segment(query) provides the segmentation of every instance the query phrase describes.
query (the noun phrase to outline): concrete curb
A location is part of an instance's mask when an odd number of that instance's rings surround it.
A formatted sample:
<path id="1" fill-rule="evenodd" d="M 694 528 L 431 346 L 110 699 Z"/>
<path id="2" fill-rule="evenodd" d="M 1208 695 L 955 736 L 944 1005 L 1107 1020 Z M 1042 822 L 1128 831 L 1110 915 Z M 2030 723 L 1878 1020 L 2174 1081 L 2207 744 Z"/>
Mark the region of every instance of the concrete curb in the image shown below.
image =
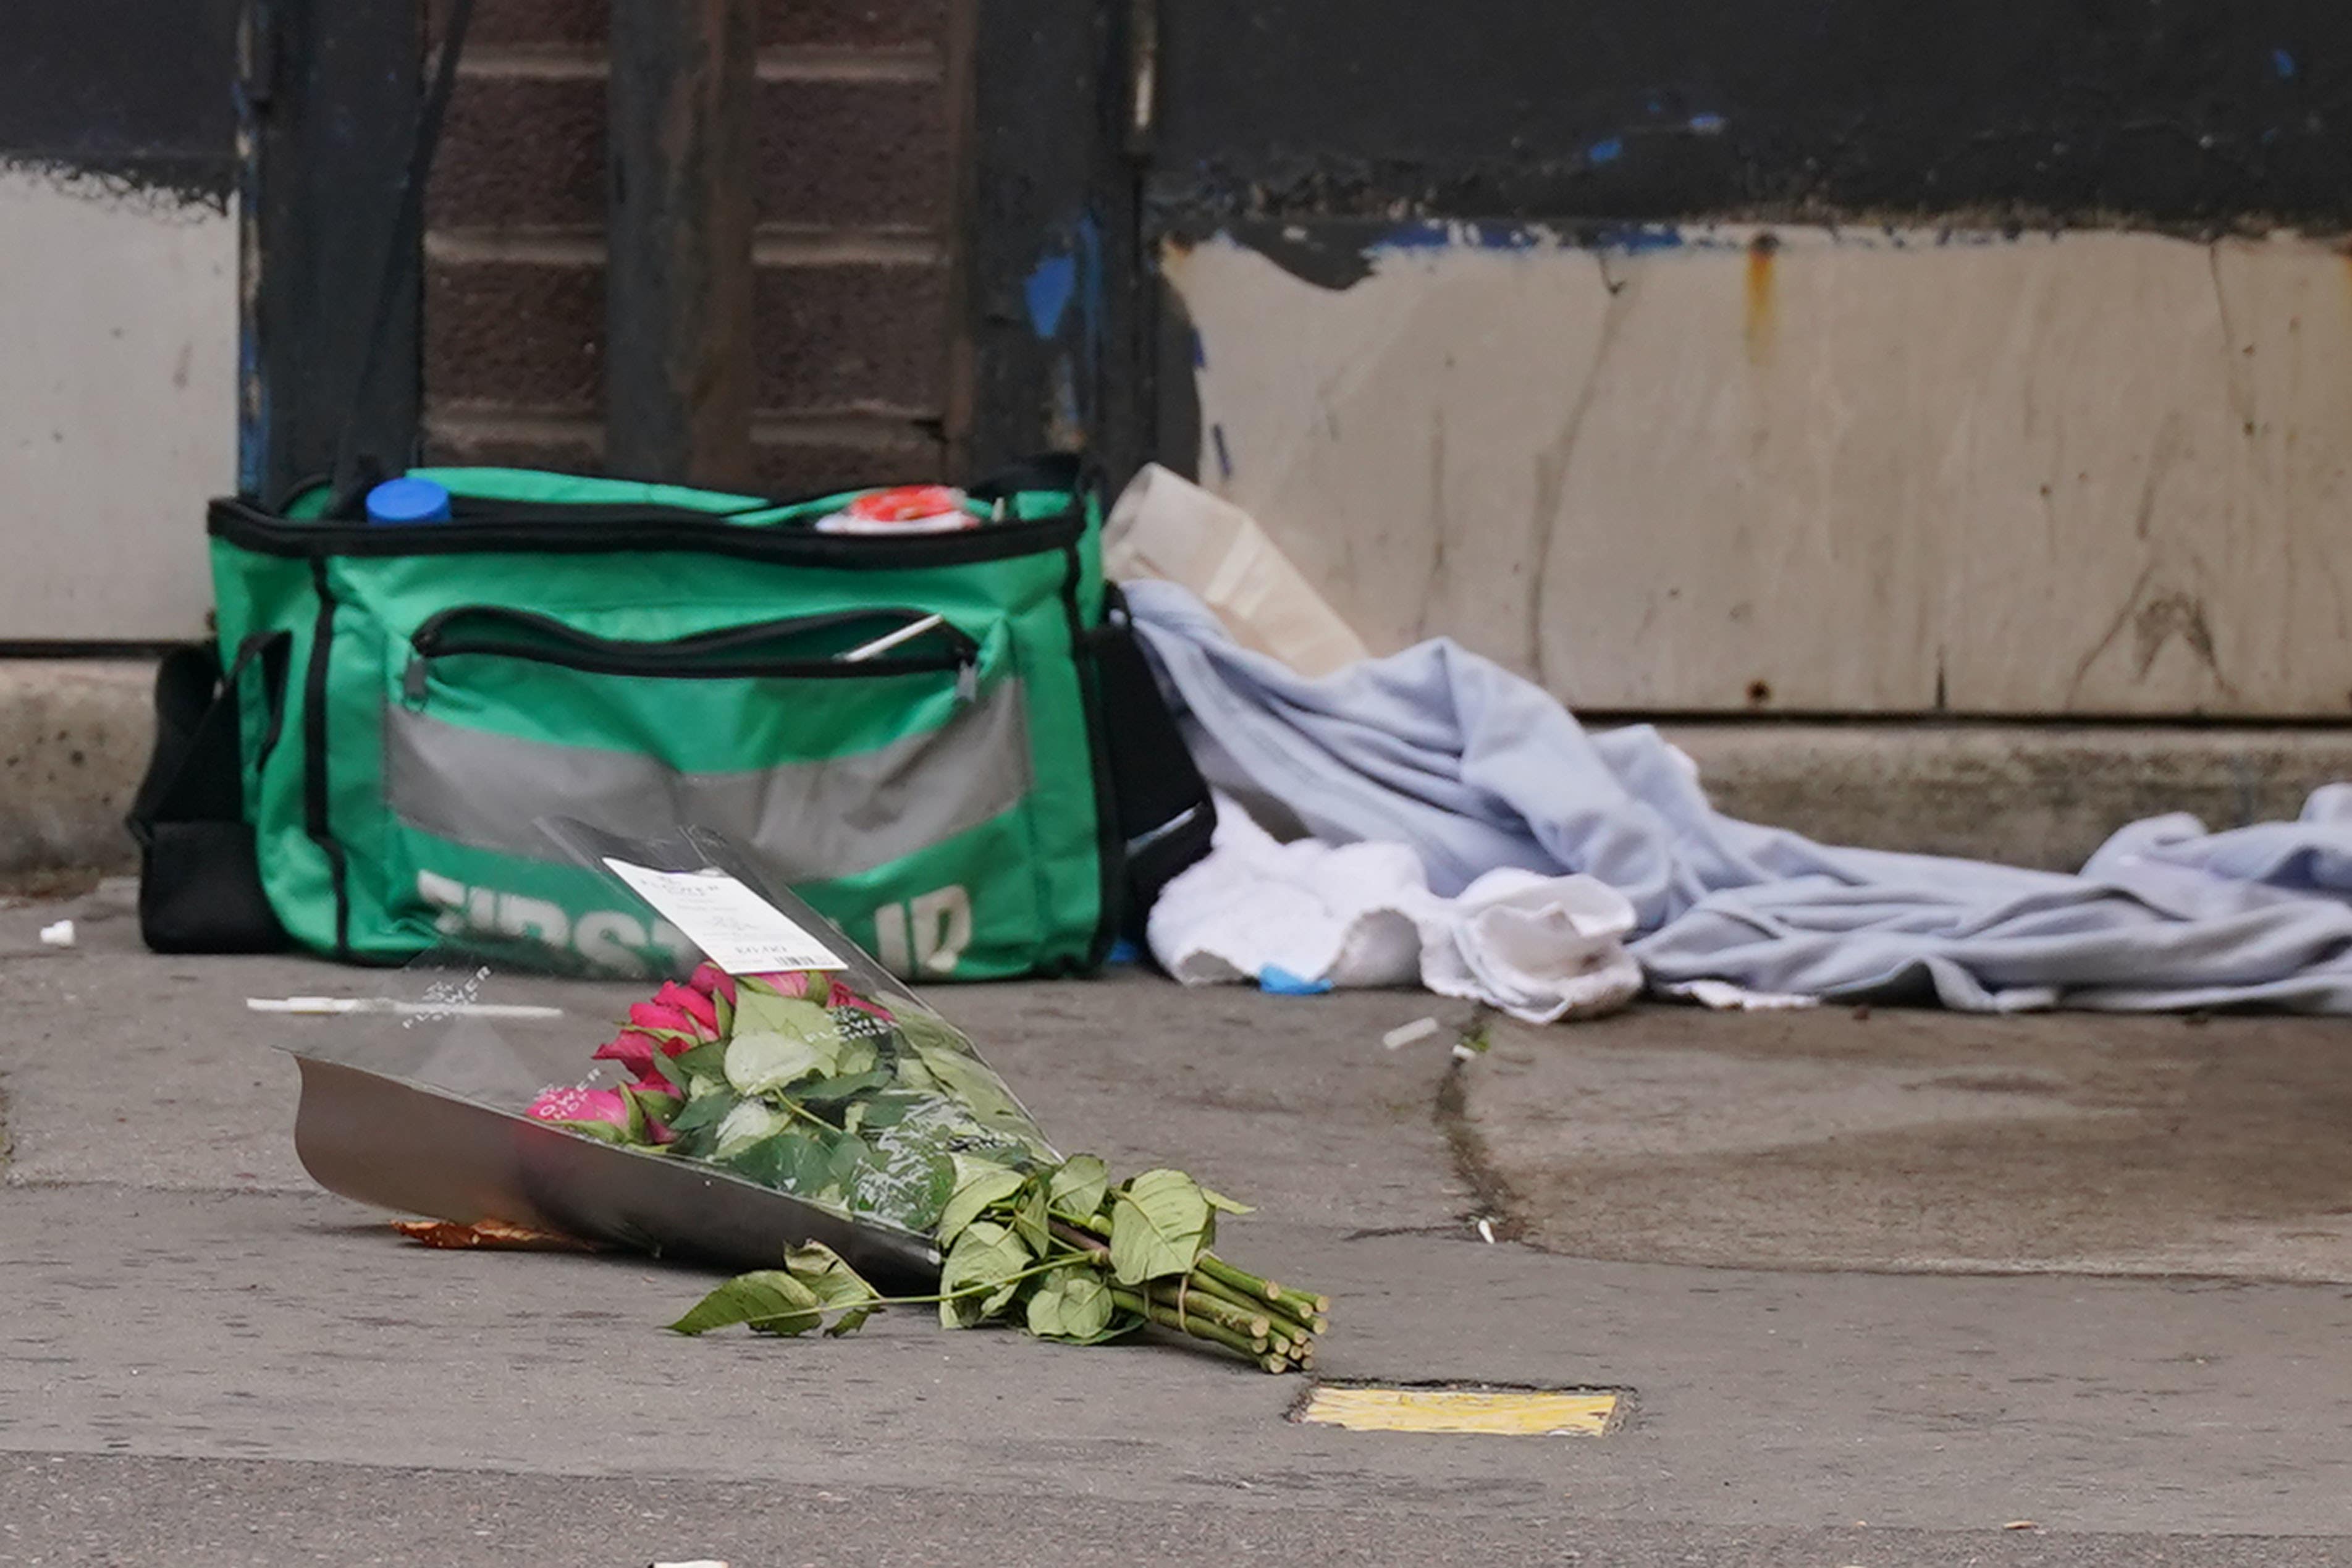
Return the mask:
<path id="1" fill-rule="evenodd" d="M 1712 796 L 1726 813 L 1834 842 L 1956 855 L 2058 869 L 2074 869 L 2116 828 L 2144 816 L 2187 810 L 2216 828 L 2295 816 L 2312 788 L 2352 776 L 2352 728 L 2049 726 L 1977 723 L 1801 723 L 1729 721 L 1662 725 L 1699 764 Z M 61 868 L 122 870 L 135 858 L 121 824 L 152 746 L 152 664 L 144 660 L 0 660 L 0 876 Z"/>
<path id="2" fill-rule="evenodd" d="M 121 824 L 144 770 L 152 742 L 152 662 L 139 660 L 0 660 L 0 875 L 62 868 L 121 870 L 132 866 L 136 853 Z"/>
<path id="3" fill-rule="evenodd" d="M 2117 828 L 2145 817 L 2186 810 L 2214 830 L 2297 816 L 2312 789 L 2352 777 L 2352 727 L 2059 726 L 1982 723 L 1726 723 L 1661 725 L 1661 729 L 1698 763 L 1712 801 L 1729 816 L 1792 829 L 1825 842 L 1958 856 L 2050 869 L 2074 870 Z"/>

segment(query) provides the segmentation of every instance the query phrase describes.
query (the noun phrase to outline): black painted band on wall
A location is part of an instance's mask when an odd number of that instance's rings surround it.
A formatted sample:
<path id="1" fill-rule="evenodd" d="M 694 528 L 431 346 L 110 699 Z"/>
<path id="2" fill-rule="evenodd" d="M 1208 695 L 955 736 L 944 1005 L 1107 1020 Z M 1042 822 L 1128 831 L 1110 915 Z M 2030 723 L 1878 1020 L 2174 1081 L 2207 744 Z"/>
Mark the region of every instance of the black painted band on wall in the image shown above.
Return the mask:
<path id="1" fill-rule="evenodd" d="M 11 0 L 0 5 L 0 164 L 27 165 L 160 192 L 224 208 L 236 182 L 234 85 L 237 0 Z"/>
<path id="2" fill-rule="evenodd" d="M 2321 0 L 1990 0 L 1968 6 L 1880 0 L 1467 0 L 1438 7 L 1405 0 L 1161 0 L 1159 138 L 1147 198 L 1162 216 L 1364 216 L 1676 217 L 1946 217 L 1997 222 L 2093 221 L 2220 227 L 2277 222 L 2335 229 L 2352 217 L 2352 8 Z"/>

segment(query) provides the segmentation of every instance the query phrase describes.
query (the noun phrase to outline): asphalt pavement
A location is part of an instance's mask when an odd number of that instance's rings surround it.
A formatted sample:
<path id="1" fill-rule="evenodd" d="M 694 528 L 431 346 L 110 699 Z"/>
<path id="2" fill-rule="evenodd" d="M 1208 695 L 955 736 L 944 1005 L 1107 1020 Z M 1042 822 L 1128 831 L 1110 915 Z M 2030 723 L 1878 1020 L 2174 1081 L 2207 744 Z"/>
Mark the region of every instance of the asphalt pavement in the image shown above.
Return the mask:
<path id="1" fill-rule="evenodd" d="M 1294 1421 L 1305 1386 L 1170 1343 L 1068 1350 L 1006 1332 L 952 1333 L 901 1310 L 842 1341 L 677 1340 L 659 1329 L 713 1277 L 632 1257 L 428 1252 L 398 1240 L 377 1214 L 317 1190 L 292 1154 L 297 1079 L 284 1051 L 323 1023 L 250 1015 L 246 996 L 373 993 L 396 982 L 301 961 L 160 958 L 139 948 L 123 886 L 68 903 L 0 910 L 0 1110 L 12 1147 L 0 1195 L 0 1563 L 1360 1563 L 2220 1564 L 2352 1563 L 2352 1263 L 2343 1244 L 2341 1024 L 1947 1020 L 1932 1015 L 1732 1016 L 1651 1008 L 1601 1026 L 1499 1031 L 1493 1055 L 1463 1067 L 1446 1050 L 1455 1015 L 1406 993 L 1291 998 L 1181 990 L 1143 974 L 940 993 L 1059 1142 L 1133 1168 L 1173 1163 L 1260 1207 L 1223 1235 L 1228 1254 L 1336 1298 L 1321 1378 L 1622 1390 L 1622 1418 L 1602 1436 L 1493 1437 L 1350 1432 Z M 1426 1013 L 1449 1028 L 1395 1052 L 1381 1036 Z M 78 945 L 43 947 L 38 928 L 68 915 Z M 2164 1128 L 2191 1177 L 2164 1180 Z"/>

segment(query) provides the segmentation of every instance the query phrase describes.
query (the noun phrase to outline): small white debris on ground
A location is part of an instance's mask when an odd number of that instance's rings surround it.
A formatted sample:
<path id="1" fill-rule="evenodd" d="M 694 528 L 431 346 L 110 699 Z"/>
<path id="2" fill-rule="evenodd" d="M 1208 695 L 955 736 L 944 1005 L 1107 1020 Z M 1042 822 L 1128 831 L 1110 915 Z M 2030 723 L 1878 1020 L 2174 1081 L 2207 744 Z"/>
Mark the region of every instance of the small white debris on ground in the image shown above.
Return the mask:
<path id="1" fill-rule="evenodd" d="M 68 948 L 74 947 L 76 941 L 76 931 L 74 922 L 70 920 L 65 920 L 45 927 L 39 931 L 39 940 L 43 944 L 53 947 Z"/>
<path id="2" fill-rule="evenodd" d="M 1755 991 L 1726 981 L 1701 979 L 1659 987 L 1662 994 L 1695 1002 L 1713 1011 L 1771 1011 L 1807 1009 L 1819 1005 L 1821 999 L 1813 995 Z"/>
<path id="3" fill-rule="evenodd" d="M 1382 1044 L 1389 1050 L 1397 1050 L 1438 1033 L 1440 1026 L 1436 1018 L 1426 1016 L 1389 1031 L 1382 1037 Z"/>

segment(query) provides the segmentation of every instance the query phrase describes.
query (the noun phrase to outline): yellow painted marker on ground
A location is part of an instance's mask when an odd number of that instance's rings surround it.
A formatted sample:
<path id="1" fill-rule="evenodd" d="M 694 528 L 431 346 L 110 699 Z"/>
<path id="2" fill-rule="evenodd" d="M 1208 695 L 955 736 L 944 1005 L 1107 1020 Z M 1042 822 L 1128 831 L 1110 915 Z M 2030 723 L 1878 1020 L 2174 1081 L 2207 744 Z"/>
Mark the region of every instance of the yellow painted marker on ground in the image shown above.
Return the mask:
<path id="1" fill-rule="evenodd" d="M 1504 1390 L 1484 1391 L 1368 1386 L 1327 1386 L 1317 1389 L 1299 1419 L 1359 1431 L 1525 1436 L 1598 1436 L 1605 1433 L 1617 1412 L 1620 1395 L 1613 1393 L 1560 1393 Z"/>

